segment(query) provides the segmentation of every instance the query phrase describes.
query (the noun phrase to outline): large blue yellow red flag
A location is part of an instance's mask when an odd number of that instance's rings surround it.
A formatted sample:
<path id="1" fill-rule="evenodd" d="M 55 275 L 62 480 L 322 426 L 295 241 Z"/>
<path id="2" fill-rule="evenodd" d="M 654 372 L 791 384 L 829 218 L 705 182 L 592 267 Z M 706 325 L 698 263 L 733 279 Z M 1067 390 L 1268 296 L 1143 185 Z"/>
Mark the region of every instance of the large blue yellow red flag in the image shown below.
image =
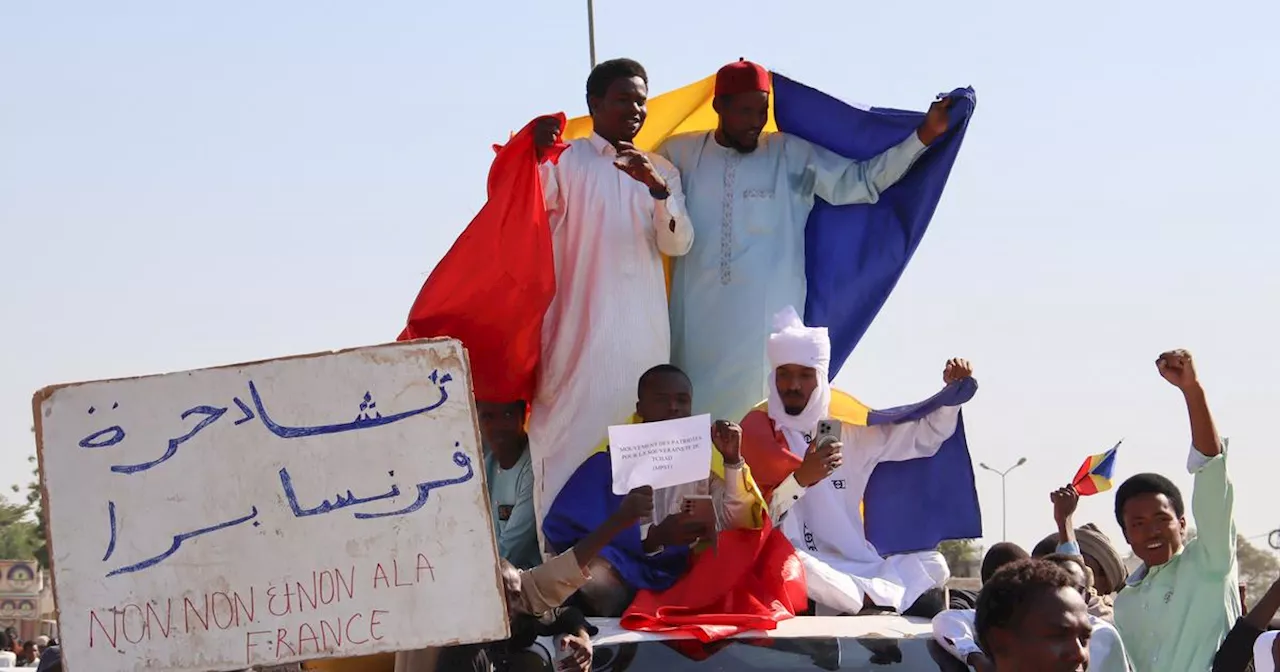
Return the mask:
<path id="1" fill-rule="evenodd" d="M 833 379 L 883 306 L 925 234 L 956 159 L 976 105 L 976 94 L 970 87 L 951 91 L 950 131 L 934 143 L 903 179 L 883 192 L 877 203 L 834 206 L 818 200 L 806 224 L 806 325 L 828 326 L 832 349 L 831 375 Z M 970 455 L 962 428 L 931 458 L 881 464 L 872 472 L 865 500 L 867 537 L 884 554 L 932 549 L 940 540 L 981 537 L 981 519 Z M 765 132 L 788 132 L 849 158 L 868 159 L 901 142 L 921 124 L 924 113 L 884 108 L 853 106 L 772 71 L 771 111 Z M 647 119 L 634 144 L 650 152 L 674 134 L 715 130 L 719 120 L 712 106 L 715 75 L 649 100 Z M 592 131 L 590 117 L 579 117 L 568 121 L 563 135 L 566 140 L 587 137 Z M 920 483 L 929 483 L 928 497 L 922 499 Z"/>
<path id="2" fill-rule="evenodd" d="M 1113 475 L 1116 453 L 1121 442 L 1117 442 L 1115 446 L 1106 452 L 1088 457 L 1081 466 L 1072 480 L 1071 486 L 1082 496 L 1091 495 L 1106 491 L 1113 487 Z"/>

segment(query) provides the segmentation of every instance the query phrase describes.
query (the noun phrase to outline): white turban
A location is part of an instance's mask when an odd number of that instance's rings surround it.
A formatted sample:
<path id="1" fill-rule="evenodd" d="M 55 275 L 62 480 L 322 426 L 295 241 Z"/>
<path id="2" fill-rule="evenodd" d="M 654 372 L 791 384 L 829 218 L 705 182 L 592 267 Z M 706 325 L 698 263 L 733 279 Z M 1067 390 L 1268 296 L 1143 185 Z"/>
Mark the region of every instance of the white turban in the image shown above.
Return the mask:
<path id="1" fill-rule="evenodd" d="M 793 306 L 787 306 L 774 317 L 775 332 L 770 335 L 767 347 L 767 353 L 770 363 L 768 412 L 771 419 L 779 426 L 809 434 L 815 431 L 818 422 L 828 415 L 831 396 L 829 381 L 830 343 L 827 327 L 806 327 Z M 818 384 L 802 413 L 794 416 L 787 414 L 777 389 L 776 369 L 784 365 L 799 365 L 817 370 Z"/>

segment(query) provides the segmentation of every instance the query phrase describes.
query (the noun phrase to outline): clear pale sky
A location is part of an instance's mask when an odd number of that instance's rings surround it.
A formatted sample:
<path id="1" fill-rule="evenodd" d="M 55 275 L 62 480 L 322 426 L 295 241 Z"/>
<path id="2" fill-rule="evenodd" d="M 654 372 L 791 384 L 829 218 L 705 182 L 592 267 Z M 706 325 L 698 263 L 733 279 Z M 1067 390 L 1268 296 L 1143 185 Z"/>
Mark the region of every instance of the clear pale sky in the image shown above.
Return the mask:
<path id="1" fill-rule="evenodd" d="M 974 459 L 1002 468 L 1025 456 L 1030 462 L 1009 476 L 1009 536 L 1027 546 L 1053 528 L 1047 492 L 1069 480 L 1082 460 L 1124 438 L 1116 477 L 1157 470 L 1190 487 L 1184 467 L 1189 435 L 1179 394 L 1158 377 L 1152 361 L 1165 348 L 1193 350 L 1222 432 L 1231 438 L 1239 529 L 1254 536 L 1280 526 L 1275 493 L 1280 444 L 1267 428 L 1280 400 L 1280 278 L 1275 156 L 1280 156 L 1279 5 L 1273 2 L 1100 2 L 789 2 L 717 2 L 600 0 L 596 15 L 600 58 L 628 55 L 647 65 L 653 95 L 689 83 L 742 55 L 848 101 L 922 110 L 938 92 L 972 84 L 979 107 L 933 225 L 895 293 L 836 382 L 873 405 L 907 404 L 937 391 L 945 358 L 972 359 L 983 389 L 965 413 Z M 46 384 L 171 371 L 382 342 L 395 338 L 420 283 L 482 203 L 491 145 L 540 112 L 582 113 L 587 62 L 585 1 L 497 2 L 8 2 L 0 3 L 0 474 L 0 483 L 27 481 L 31 394 Z M 977 472 L 988 543 L 1001 537 L 1000 479 Z M 1078 522 L 1097 520 L 1120 541 L 1107 494 L 1084 500 Z"/>

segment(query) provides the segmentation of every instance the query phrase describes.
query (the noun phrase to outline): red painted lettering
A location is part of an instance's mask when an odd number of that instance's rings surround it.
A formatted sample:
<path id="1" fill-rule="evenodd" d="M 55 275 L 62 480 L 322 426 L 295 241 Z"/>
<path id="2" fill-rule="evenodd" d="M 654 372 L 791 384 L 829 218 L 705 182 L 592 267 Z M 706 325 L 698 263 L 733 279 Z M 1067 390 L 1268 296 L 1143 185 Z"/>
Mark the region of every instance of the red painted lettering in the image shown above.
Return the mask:
<path id="1" fill-rule="evenodd" d="M 283 606 L 277 605 L 277 600 L 281 598 L 277 591 L 277 587 L 273 585 L 269 587 L 267 591 L 268 601 L 268 610 L 274 616 L 281 617 L 287 615 L 291 612 L 290 604 L 287 595 L 283 599 Z M 276 609 L 280 606 L 279 610 Z"/>
<path id="2" fill-rule="evenodd" d="M 336 584 L 333 575 L 330 571 L 326 570 L 319 574 L 318 581 L 317 596 L 321 603 L 325 605 L 329 605 L 337 599 L 336 588 Z"/>
<path id="3" fill-rule="evenodd" d="M 341 617 L 335 621 L 336 626 L 332 625 L 329 621 L 322 620 L 320 623 L 322 641 L 324 650 L 328 651 L 338 648 L 342 646 L 342 624 Z M 334 642 L 331 649 L 329 642 L 329 635 L 332 635 Z"/>
<path id="4" fill-rule="evenodd" d="M 234 603 L 229 595 L 223 592 L 214 592 L 211 599 L 212 609 L 212 615 L 214 623 L 219 629 L 224 630 L 238 624 L 237 614 Z M 226 613 L 227 617 L 225 626 L 219 616 L 219 603 L 217 598 L 222 597 L 226 607 Z"/>
<path id="5" fill-rule="evenodd" d="M 145 614 L 142 608 L 135 604 L 127 604 L 118 615 L 121 621 L 121 631 L 127 641 L 134 644 L 140 643 L 149 633 L 149 626 L 147 622 Z M 128 616 L 130 608 L 137 610 L 139 619 L 141 620 L 141 630 L 137 639 L 130 637 L 129 620 Z"/>
<path id="6" fill-rule="evenodd" d="M 154 607 L 154 602 L 146 604 L 146 617 L 149 628 L 151 623 L 155 623 L 156 628 L 166 640 L 170 635 L 172 615 L 172 599 L 166 600 L 166 613 L 162 620 Z"/>
<path id="7" fill-rule="evenodd" d="M 289 655 L 297 655 L 296 652 L 290 644 L 286 641 L 287 631 L 282 628 L 277 628 L 276 645 L 276 658 L 278 659 L 282 657 L 281 652 L 281 646 L 289 649 Z"/>
<path id="8" fill-rule="evenodd" d="M 320 652 L 319 642 L 319 638 L 310 624 L 304 622 L 299 626 L 298 647 L 297 649 L 299 654 L 305 653 L 306 642 L 310 641 L 317 653 Z"/>
<path id="9" fill-rule="evenodd" d="M 318 607 L 318 603 L 314 596 L 318 592 L 314 583 L 316 579 L 316 575 L 313 570 L 313 588 L 310 594 L 308 593 L 303 583 L 299 582 L 295 583 L 297 591 L 299 610 L 305 612 L 305 605 L 304 601 L 309 602 L 313 611 Z"/>
<path id="10" fill-rule="evenodd" d="M 371 612 L 370 625 L 370 636 L 376 641 L 380 641 L 384 638 L 375 632 L 375 629 L 381 624 L 377 617 L 381 614 L 384 615 L 389 613 L 388 611 L 375 609 Z"/>
<path id="11" fill-rule="evenodd" d="M 246 633 L 246 657 L 245 659 L 246 665 L 250 665 L 256 660 L 251 650 L 258 645 L 251 640 L 256 635 L 271 635 L 271 631 L 251 631 Z"/>
<path id="12" fill-rule="evenodd" d="M 361 645 L 367 643 L 370 639 L 365 639 L 361 641 L 356 641 L 352 636 L 350 630 L 352 624 L 358 619 L 363 616 L 358 613 L 351 617 L 346 624 L 345 629 L 345 633 L 348 644 Z"/>
<path id="13" fill-rule="evenodd" d="M 431 580 L 435 580 L 433 567 L 431 565 L 427 557 L 420 552 L 417 556 L 417 582 L 422 583 L 422 574 L 424 569 L 429 572 Z"/>
<path id="14" fill-rule="evenodd" d="M 382 582 L 388 587 L 391 585 L 383 568 L 381 563 L 377 563 L 373 579 L 373 588 L 377 590 L 379 578 L 381 578 Z"/>
<path id="15" fill-rule="evenodd" d="M 398 562 L 393 558 L 393 570 L 394 582 L 396 587 L 405 587 L 413 585 L 412 583 L 401 583 L 399 579 L 398 566 Z"/>
<path id="16" fill-rule="evenodd" d="M 349 571 L 350 577 L 345 577 L 340 570 L 335 569 L 336 579 L 341 588 L 346 590 L 345 591 L 349 599 L 354 597 L 355 573 L 355 567 L 353 564 Z"/>
<path id="17" fill-rule="evenodd" d="M 256 597 L 252 585 L 249 590 L 249 600 L 247 606 L 238 592 L 234 592 L 233 595 L 236 607 L 237 617 L 237 624 L 239 624 L 239 614 L 243 613 L 245 623 L 252 623 L 256 622 L 255 616 L 256 610 Z"/>
<path id="18" fill-rule="evenodd" d="M 115 627 L 116 621 L 112 617 L 113 628 L 109 631 L 102 622 L 95 611 L 89 611 L 89 645 L 91 649 L 96 645 L 94 625 L 96 623 L 101 634 L 105 637 L 110 648 L 117 648 L 118 631 Z"/>
<path id="19" fill-rule="evenodd" d="M 193 631 L 190 623 L 191 617 L 193 614 L 205 631 L 209 630 L 209 597 L 206 593 L 204 597 L 204 606 L 203 617 L 197 607 L 189 598 L 184 598 L 184 614 L 185 632 L 189 633 Z"/>

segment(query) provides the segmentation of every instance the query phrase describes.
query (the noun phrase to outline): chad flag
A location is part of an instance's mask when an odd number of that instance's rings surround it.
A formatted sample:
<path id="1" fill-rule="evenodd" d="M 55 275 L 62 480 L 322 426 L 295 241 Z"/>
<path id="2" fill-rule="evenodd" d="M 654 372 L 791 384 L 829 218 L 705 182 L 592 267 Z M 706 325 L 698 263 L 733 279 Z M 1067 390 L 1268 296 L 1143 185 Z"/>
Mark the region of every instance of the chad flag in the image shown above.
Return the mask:
<path id="1" fill-rule="evenodd" d="M 554 295 L 554 272 L 546 214 L 538 189 L 536 162 L 526 129 L 501 151 L 490 174 L 489 202 L 431 274 L 412 309 L 402 339 L 449 335 L 460 338 L 469 351 L 477 399 L 528 399 L 535 388 L 542 316 Z M 872 204 L 834 206 L 818 200 L 805 226 L 806 324 L 830 328 L 833 378 L 883 306 L 925 234 L 956 159 L 976 105 L 975 91 L 965 88 L 952 91 L 949 132 L 935 142 L 904 177 Z M 873 472 L 868 489 L 868 529 L 901 531 L 876 542 L 897 551 L 931 547 L 939 539 L 980 537 L 976 490 L 968 450 L 957 446 L 932 458 L 882 465 Z M 849 104 L 773 72 L 770 120 L 764 131 L 790 133 L 849 158 L 869 159 L 900 143 L 921 124 L 923 113 Z M 651 152 L 672 134 L 713 130 L 719 123 L 712 106 L 714 75 L 649 100 L 647 119 L 634 144 Z M 947 475 L 947 484 L 924 526 L 915 514 L 921 483 L 933 483 L 938 475 Z M 589 116 L 568 120 L 563 135 L 566 140 L 588 137 L 593 130 Z"/>
<path id="2" fill-rule="evenodd" d="M 1072 480 L 1071 484 L 1078 493 L 1083 496 L 1091 495 L 1106 491 L 1113 487 L 1113 474 L 1116 454 L 1120 441 L 1113 448 L 1103 453 L 1087 457 Z"/>

